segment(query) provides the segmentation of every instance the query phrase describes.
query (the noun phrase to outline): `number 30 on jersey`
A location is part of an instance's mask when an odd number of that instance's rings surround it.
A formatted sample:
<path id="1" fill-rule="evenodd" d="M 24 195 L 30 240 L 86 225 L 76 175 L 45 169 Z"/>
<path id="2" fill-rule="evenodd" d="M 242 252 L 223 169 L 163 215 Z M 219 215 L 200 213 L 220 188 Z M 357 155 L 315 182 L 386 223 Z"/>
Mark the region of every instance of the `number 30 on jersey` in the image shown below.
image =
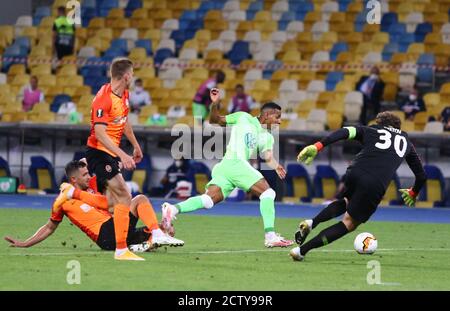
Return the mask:
<path id="1" fill-rule="evenodd" d="M 379 129 L 377 132 L 381 134 L 379 138 L 381 142 L 376 143 L 375 146 L 376 147 L 384 150 L 390 148 L 392 144 L 392 134 L 388 131 L 383 129 Z M 394 149 L 398 156 L 402 158 L 405 154 L 407 149 L 407 141 L 405 137 L 400 135 L 395 135 L 394 138 Z"/>

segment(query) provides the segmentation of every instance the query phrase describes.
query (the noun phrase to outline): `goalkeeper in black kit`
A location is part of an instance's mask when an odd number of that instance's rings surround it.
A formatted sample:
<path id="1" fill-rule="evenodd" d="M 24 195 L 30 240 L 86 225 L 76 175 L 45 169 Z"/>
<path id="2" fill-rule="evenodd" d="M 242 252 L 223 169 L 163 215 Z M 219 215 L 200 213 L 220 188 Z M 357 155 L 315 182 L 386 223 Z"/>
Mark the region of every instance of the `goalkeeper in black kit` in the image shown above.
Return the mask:
<path id="1" fill-rule="evenodd" d="M 397 169 L 405 158 L 415 177 L 415 183 L 413 187 L 408 189 L 400 189 L 403 200 L 409 206 L 414 206 L 417 195 L 426 181 L 426 175 L 419 157 L 407 134 L 400 130 L 401 122 L 399 118 L 390 112 L 382 112 L 377 115 L 375 125 L 369 127 L 365 126 L 345 127 L 334 132 L 319 142 L 304 148 L 298 155 L 298 161 L 309 165 L 324 147 L 340 140 L 349 139 L 360 141 L 362 148 L 345 172 L 344 187 L 339 199 L 331 203 L 318 214 L 315 218 L 302 221 L 299 225 L 299 230 L 294 234 L 298 246 L 290 251 L 290 256 L 296 261 L 302 261 L 310 250 L 327 245 L 353 231 L 362 223 L 366 222 L 376 210 L 385 193 L 387 188 Z M 318 224 L 344 214 L 343 220 L 323 230 L 316 236 L 304 244 L 306 237 Z"/>

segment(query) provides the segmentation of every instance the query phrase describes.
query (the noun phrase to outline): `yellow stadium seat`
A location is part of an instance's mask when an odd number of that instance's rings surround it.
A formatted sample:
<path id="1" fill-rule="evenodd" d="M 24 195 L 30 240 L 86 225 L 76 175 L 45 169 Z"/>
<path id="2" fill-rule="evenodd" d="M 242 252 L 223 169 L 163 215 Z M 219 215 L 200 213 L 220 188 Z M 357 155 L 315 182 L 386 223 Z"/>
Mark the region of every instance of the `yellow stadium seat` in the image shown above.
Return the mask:
<path id="1" fill-rule="evenodd" d="M 316 105 L 315 101 L 311 100 L 304 100 L 298 105 L 296 111 L 300 119 L 301 118 L 306 119 L 312 109 L 315 109 Z"/>
<path id="2" fill-rule="evenodd" d="M 354 31 L 354 27 L 353 23 L 349 22 L 345 22 L 345 23 L 340 24 L 336 27 L 335 31 L 338 33 L 338 37 L 339 41 L 345 41 L 349 35 L 353 33 Z"/>
<path id="3" fill-rule="evenodd" d="M 432 106 L 436 106 L 440 105 L 440 94 L 438 93 L 428 93 L 423 96 L 423 98 L 424 102 L 427 109 L 427 110 L 431 108 Z"/>
<path id="4" fill-rule="evenodd" d="M 244 37 L 246 32 L 253 30 L 254 28 L 253 22 L 245 20 L 245 21 L 240 21 L 236 29 L 236 35 L 238 40 L 242 40 Z"/>
<path id="5" fill-rule="evenodd" d="M 330 130 L 336 130 L 342 127 L 343 118 L 343 114 L 339 112 L 327 112 L 327 125 Z"/>
<path id="6" fill-rule="evenodd" d="M 426 111 L 422 111 L 417 113 L 416 113 L 414 117 L 415 130 L 418 131 L 423 131 L 423 130 L 425 126 L 428 121 L 428 115 Z"/>
<path id="7" fill-rule="evenodd" d="M 365 24 L 363 28 L 363 40 L 366 41 L 371 41 L 374 35 L 380 33 L 380 25 L 376 24 Z"/>
<path id="8" fill-rule="evenodd" d="M 425 47 L 423 43 L 413 43 L 409 45 L 407 52 L 408 61 L 412 62 L 416 62 L 421 54 L 425 53 Z"/>
<path id="9" fill-rule="evenodd" d="M 410 2 L 404 2 L 400 4 L 397 9 L 398 18 L 400 22 L 405 22 L 406 20 L 406 18 L 409 14 L 414 12 L 414 4 Z"/>
<path id="10" fill-rule="evenodd" d="M 40 87 L 48 87 L 55 86 L 56 84 L 56 76 L 51 74 L 45 74 L 39 76 L 39 80 L 38 82 Z"/>
<path id="11" fill-rule="evenodd" d="M 311 11 L 313 12 L 308 12 L 305 17 L 303 23 L 304 21 L 304 30 L 307 31 L 311 31 L 313 24 L 319 21 L 321 21 L 322 17 L 322 13 L 317 11 Z"/>
<path id="12" fill-rule="evenodd" d="M 57 73 L 57 76 L 73 76 L 77 75 L 77 66 L 75 65 L 69 64 L 67 65 L 63 65 L 59 70 Z"/>
<path id="13" fill-rule="evenodd" d="M 255 15 L 253 21 L 254 30 L 255 29 L 261 29 L 262 25 L 263 24 L 267 21 L 273 20 L 272 19 L 272 15 L 270 11 L 258 11 Z"/>
<path id="14" fill-rule="evenodd" d="M 427 53 L 434 53 L 437 45 L 441 44 L 442 42 L 442 35 L 439 33 L 428 33 L 425 37 L 424 41 L 425 51 Z"/>
<path id="15" fill-rule="evenodd" d="M 97 32 L 99 30 L 105 27 L 105 19 L 100 17 L 95 17 L 90 20 L 90 21 L 87 28 L 88 28 L 87 35 L 90 37 L 94 36 Z"/>
<path id="16" fill-rule="evenodd" d="M 10 66 L 8 72 L 8 76 L 9 76 L 13 77 L 19 74 L 26 74 L 26 69 L 25 65 L 21 64 L 14 64 Z"/>
<path id="17" fill-rule="evenodd" d="M 337 31 L 338 26 L 346 21 L 346 16 L 345 12 L 333 12 L 330 17 L 329 24 L 330 28 L 329 26 L 330 31 Z"/>
<path id="18" fill-rule="evenodd" d="M 364 42 L 362 33 L 357 32 L 353 32 L 348 34 L 345 40 L 346 41 L 348 45 L 349 51 L 354 52 L 360 44 Z"/>
<path id="19" fill-rule="evenodd" d="M 346 21 L 350 21 L 353 22 L 358 14 L 364 10 L 363 5 L 363 3 L 359 1 L 354 1 L 347 6 L 346 15 Z"/>

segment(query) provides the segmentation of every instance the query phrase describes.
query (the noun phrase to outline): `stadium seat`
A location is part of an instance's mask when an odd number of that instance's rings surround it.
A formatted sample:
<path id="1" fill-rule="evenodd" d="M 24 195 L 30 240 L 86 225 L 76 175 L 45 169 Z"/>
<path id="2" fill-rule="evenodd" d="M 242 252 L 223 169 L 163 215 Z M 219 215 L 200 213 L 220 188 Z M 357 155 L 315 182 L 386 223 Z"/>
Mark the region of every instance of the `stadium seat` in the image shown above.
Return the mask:
<path id="1" fill-rule="evenodd" d="M 432 32 L 433 28 L 431 23 L 425 22 L 426 23 L 422 23 L 418 24 L 414 33 L 415 37 L 415 42 L 423 42 L 427 34 Z"/>
<path id="2" fill-rule="evenodd" d="M 391 12 L 386 14 L 385 13 L 382 17 L 381 22 L 381 31 L 384 32 L 388 32 L 391 25 L 394 24 L 398 23 L 398 18 L 396 13 Z"/>
<path id="3" fill-rule="evenodd" d="M 318 165 L 316 168 L 316 174 L 313 180 L 314 190 L 314 198 L 318 198 L 321 200 L 329 200 L 334 198 L 337 192 L 339 179 L 337 174 L 335 170 L 331 166 L 327 165 Z"/>
<path id="4" fill-rule="evenodd" d="M 125 8 L 125 15 L 126 17 L 130 17 L 132 15 L 133 11 L 139 8 L 142 8 L 142 0 L 129 0 Z"/>
<path id="5" fill-rule="evenodd" d="M 347 43 L 343 42 L 338 42 L 334 44 L 330 52 L 330 60 L 332 61 L 336 61 L 338 54 L 342 52 L 346 52 L 348 51 L 348 47 Z"/>
<path id="6" fill-rule="evenodd" d="M 282 200 L 290 200 L 290 198 L 295 198 L 294 201 L 297 202 L 300 200 L 306 202 L 310 202 L 312 197 L 312 187 L 309 175 L 306 170 L 302 165 L 295 163 L 287 165 L 287 169 L 286 184 L 287 188 L 286 197 Z"/>
<path id="7" fill-rule="evenodd" d="M 333 91 L 335 88 L 338 82 L 342 81 L 344 79 L 344 75 L 343 73 L 338 71 L 333 71 L 335 72 L 330 72 L 328 73 L 325 81 L 326 85 L 326 91 Z"/>
<path id="8" fill-rule="evenodd" d="M 10 168 L 8 162 L 0 156 L 0 177 L 10 177 L 11 175 Z"/>
<path id="9" fill-rule="evenodd" d="M 417 70 L 417 83 L 420 84 L 432 85 L 434 78 L 434 68 L 429 67 L 430 65 L 434 65 L 435 63 L 435 58 L 433 54 L 429 53 L 423 53 L 425 54 L 421 54 L 416 64 L 420 67 Z"/>
<path id="10" fill-rule="evenodd" d="M 204 193 L 206 184 L 211 180 L 211 171 L 204 163 L 191 160 L 190 169 L 187 174 L 187 179 L 192 183 L 193 187 L 193 191 L 192 195 L 195 195 Z"/>
<path id="11" fill-rule="evenodd" d="M 62 94 L 55 96 L 51 105 L 50 106 L 50 110 L 55 113 L 57 113 L 60 107 L 63 103 L 71 102 L 72 100 L 73 99 L 69 96 L 65 94 Z"/>
<path id="12" fill-rule="evenodd" d="M 150 184 L 150 179 L 152 172 L 152 165 L 150 156 L 144 153 L 142 161 L 136 164 L 136 169 L 132 171 L 125 171 L 124 176 L 125 181 L 132 181 L 136 183 L 139 187 L 139 192 L 144 194 L 148 193 Z"/>
<path id="13" fill-rule="evenodd" d="M 439 207 L 444 206 L 444 202 L 446 201 L 445 190 L 445 180 L 443 176 L 442 172 L 437 166 L 431 165 L 424 165 L 424 167 L 427 177 L 426 185 L 422 190 L 419 195 L 419 199 L 416 203 L 416 207 Z"/>
<path id="14" fill-rule="evenodd" d="M 28 171 L 31 179 L 31 188 L 36 189 L 43 190 L 49 193 L 56 193 L 57 187 L 55 176 L 54 169 L 52 165 L 48 160 L 41 156 L 31 156 L 31 164 Z"/>

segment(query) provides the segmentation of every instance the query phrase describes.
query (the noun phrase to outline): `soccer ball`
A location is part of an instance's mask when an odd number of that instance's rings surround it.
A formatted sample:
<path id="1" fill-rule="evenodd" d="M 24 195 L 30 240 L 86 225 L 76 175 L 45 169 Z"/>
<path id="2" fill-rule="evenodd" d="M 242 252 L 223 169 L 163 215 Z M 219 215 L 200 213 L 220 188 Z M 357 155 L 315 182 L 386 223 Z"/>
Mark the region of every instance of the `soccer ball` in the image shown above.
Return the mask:
<path id="1" fill-rule="evenodd" d="M 367 232 L 364 232 L 357 235 L 354 241 L 354 247 L 356 251 L 360 254 L 372 254 L 376 251 L 378 243 L 377 244 L 377 239 L 372 234 Z"/>

